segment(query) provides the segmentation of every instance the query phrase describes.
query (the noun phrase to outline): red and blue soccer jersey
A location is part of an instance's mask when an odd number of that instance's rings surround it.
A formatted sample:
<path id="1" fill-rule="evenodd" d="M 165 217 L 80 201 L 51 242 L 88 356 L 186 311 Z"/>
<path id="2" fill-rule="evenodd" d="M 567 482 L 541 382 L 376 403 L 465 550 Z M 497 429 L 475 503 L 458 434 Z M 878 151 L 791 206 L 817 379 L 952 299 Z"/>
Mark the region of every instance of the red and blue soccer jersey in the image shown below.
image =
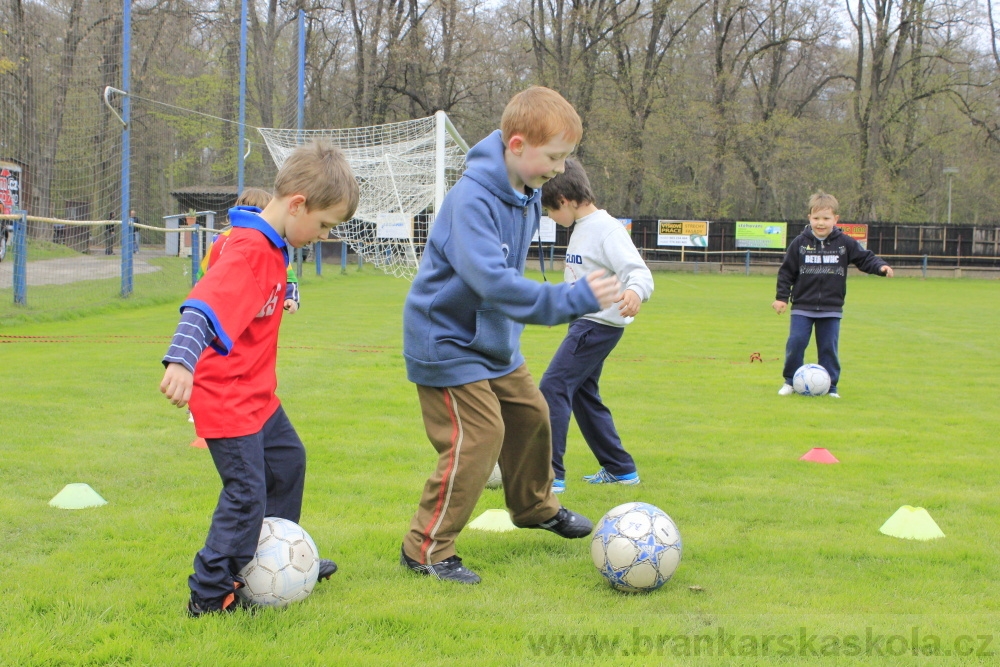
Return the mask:
<path id="1" fill-rule="evenodd" d="M 227 241 L 210 263 L 211 268 L 192 290 L 180 309 L 193 308 L 205 313 L 217 336 L 202 354 L 195 369 L 190 405 L 198 436 L 205 438 L 221 438 L 245 436 L 258 432 L 280 404 L 275 392 L 277 384 L 276 375 L 277 340 L 286 288 L 288 257 L 286 244 L 274 229 L 256 213 L 236 208 L 228 212 L 233 229 Z"/>

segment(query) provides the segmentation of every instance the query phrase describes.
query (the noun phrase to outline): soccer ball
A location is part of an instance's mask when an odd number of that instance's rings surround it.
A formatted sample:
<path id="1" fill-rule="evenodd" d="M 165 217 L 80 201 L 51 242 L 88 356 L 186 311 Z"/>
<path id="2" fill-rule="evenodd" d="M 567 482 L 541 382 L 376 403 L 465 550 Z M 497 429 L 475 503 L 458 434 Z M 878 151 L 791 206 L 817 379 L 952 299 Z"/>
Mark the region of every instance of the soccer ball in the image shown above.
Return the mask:
<path id="1" fill-rule="evenodd" d="M 831 380 L 829 374 L 823 366 L 816 364 L 806 364 L 797 369 L 793 377 L 793 388 L 797 394 L 808 396 L 820 396 L 824 395 L 829 391 L 831 384 Z"/>
<path id="2" fill-rule="evenodd" d="M 236 590 L 242 598 L 256 604 L 274 607 L 282 607 L 305 598 L 310 594 L 317 581 L 319 570 L 319 560 L 317 547 L 309 535 L 298 524 L 285 519 L 270 517 L 264 519 L 255 556 L 239 573 L 246 585 Z"/>
<path id="3" fill-rule="evenodd" d="M 498 464 L 495 464 L 494 468 L 489 477 L 486 483 L 486 488 L 491 489 L 497 489 L 502 488 L 502 475 Z"/>
<path id="4" fill-rule="evenodd" d="M 643 592 L 657 590 L 671 578 L 681 559 L 682 551 L 682 540 L 676 525 L 666 513 L 651 504 L 638 502 L 632 502 L 615 507 L 602 517 L 597 526 L 591 544 L 591 555 L 595 566 L 614 589 L 627 592 Z"/>

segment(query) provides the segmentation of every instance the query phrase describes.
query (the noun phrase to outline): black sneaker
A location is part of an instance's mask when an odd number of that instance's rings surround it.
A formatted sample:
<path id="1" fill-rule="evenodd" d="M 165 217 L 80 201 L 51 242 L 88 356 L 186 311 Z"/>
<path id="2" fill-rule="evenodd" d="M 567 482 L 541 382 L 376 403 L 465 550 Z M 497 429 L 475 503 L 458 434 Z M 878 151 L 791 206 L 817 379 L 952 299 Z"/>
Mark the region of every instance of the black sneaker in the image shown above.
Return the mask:
<path id="1" fill-rule="evenodd" d="M 425 575 L 431 575 L 441 580 L 447 580 L 467 584 L 477 584 L 482 580 L 476 573 L 463 566 L 461 558 L 457 556 L 452 556 L 432 565 L 423 565 L 410 558 L 401 549 L 401 556 L 400 563 L 415 572 Z"/>
<path id="2" fill-rule="evenodd" d="M 337 572 L 338 568 L 335 562 L 329 559 L 320 558 L 319 561 L 318 581 L 328 580 L 333 574 Z"/>
<path id="3" fill-rule="evenodd" d="M 567 539 L 587 537 L 593 531 L 593 525 L 591 521 L 582 515 L 561 507 L 555 516 L 549 520 L 535 525 L 525 526 L 526 528 L 547 530 Z"/>
<path id="4" fill-rule="evenodd" d="M 192 591 L 187 606 L 187 610 L 190 617 L 197 618 L 203 615 L 213 613 L 231 613 L 246 606 L 246 604 L 243 599 L 236 595 L 235 590 L 242 586 L 242 582 L 234 582 L 234 592 L 230 593 L 220 600 L 214 601 L 209 601 L 203 600 Z"/>

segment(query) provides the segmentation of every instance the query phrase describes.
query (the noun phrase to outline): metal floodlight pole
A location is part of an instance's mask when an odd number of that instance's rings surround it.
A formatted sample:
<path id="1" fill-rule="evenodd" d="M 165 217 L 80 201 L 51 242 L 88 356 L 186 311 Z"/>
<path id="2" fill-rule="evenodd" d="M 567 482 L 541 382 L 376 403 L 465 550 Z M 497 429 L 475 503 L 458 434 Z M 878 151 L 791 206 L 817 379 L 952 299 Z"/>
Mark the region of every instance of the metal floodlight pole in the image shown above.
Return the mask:
<path id="1" fill-rule="evenodd" d="M 948 176 L 948 195 L 947 218 L 947 222 L 950 226 L 952 219 L 952 178 L 953 174 L 957 174 L 960 170 L 958 168 L 950 167 L 943 168 L 943 173 Z"/>
<path id="2" fill-rule="evenodd" d="M 297 69 L 298 73 L 297 90 L 297 128 L 298 132 L 297 143 L 303 143 L 304 115 L 305 60 L 306 50 L 305 39 L 306 35 L 305 26 L 305 13 L 303 9 L 299 9 L 297 15 L 298 30 L 297 47 Z M 299 248 L 296 252 L 297 268 L 297 274 L 300 278 L 302 273 L 303 250 Z M 319 263 L 319 242 L 313 242 L 313 252 L 317 262 L 316 266 L 317 276 L 321 271 Z"/>
<path id="3" fill-rule="evenodd" d="M 305 58 L 306 50 L 305 40 L 306 36 L 305 23 L 305 11 L 299 8 L 298 15 L 298 83 L 297 106 L 297 128 L 300 132 L 304 127 L 304 97 L 305 75 Z M 301 133 L 298 140 L 301 142 Z"/>
<path id="4" fill-rule="evenodd" d="M 240 45 L 239 66 L 240 70 L 239 91 L 239 113 L 238 136 L 237 165 L 237 197 L 242 193 L 244 182 L 244 169 L 246 90 L 247 51 L 247 25 L 248 7 L 247 0 L 242 0 L 241 4 L 240 27 Z"/>
<path id="5" fill-rule="evenodd" d="M 130 60 L 131 38 L 131 0 L 123 0 L 123 36 L 122 89 L 126 94 L 122 96 L 122 121 L 124 125 L 122 136 L 121 204 L 121 297 L 129 297 L 133 290 L 133 240 L 130 218 L 131 205 L 130 200 L 130 96 Z"/>

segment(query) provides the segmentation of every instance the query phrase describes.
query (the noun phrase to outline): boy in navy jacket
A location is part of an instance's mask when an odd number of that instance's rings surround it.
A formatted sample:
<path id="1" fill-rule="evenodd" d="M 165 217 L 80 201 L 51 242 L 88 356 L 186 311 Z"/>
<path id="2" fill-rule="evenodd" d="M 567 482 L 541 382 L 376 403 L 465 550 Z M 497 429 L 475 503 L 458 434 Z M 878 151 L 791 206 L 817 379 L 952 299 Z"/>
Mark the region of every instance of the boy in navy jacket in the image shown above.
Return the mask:
<path id="1" fill-rule="evenodd" d="M 837 386 L 841 369 L 838 353 L 840 323 L 846 291 L 847 268 L 852 264 L 863 272 L 890 277 L 894 276 L 891 267 L 874 253 L 862 247 L 859 242 L 843 233 L 836 225 L 839 220 L 837 199 L 819 190 L 809 201 L 809 226 L 790 244 L 778 274 L 776 296 L 772 306 L 779 315 L 784 312 L 790 299 L 792 304 L 790 329 L 783 372 L 784 383 L 777 394 L 785 396 L 793 393 L 792 381 L 794 373 L 803 363 L 804 353 L 815 326 L 818 361 L 829 373 L 831 381 L 829 396 L 840 399 Z"/>
<path id="2" fill-rule="evenodd" d="M 518 344 L 525 323 L 555 325 L 610 306 L 618 291 L 618 280 L 596 272 L 573 284 L 540 283 L 523 277 L 527 253 L 540 217 L 540 186 L 561 172 L 582 135 L 582 122 L 572 106 L 555 91 L 534 86 L 514 97 L 506 107 L 500 129 L 469 150 L 465 174 L 446 196 L 429 236 L 421 263 L 404 306 L 404 355 L 409 379 L 417 385 L 425 429 L 438 454 L 437 468 L 426 482 L 418 508 L 402 545 L 401 563 L 418 573 L 467 584 L 480 583 L 479 575 L 463 567 L 453 542 L 468 520 L 498 458 L 504 481 L 506 503 L 515 526 L 546 529 L 568 538 L 583 538 L 592 531 L 591 521 L 562 507 L 552 492 L 551 439 L 548 408 L 526 366 Z"/>

